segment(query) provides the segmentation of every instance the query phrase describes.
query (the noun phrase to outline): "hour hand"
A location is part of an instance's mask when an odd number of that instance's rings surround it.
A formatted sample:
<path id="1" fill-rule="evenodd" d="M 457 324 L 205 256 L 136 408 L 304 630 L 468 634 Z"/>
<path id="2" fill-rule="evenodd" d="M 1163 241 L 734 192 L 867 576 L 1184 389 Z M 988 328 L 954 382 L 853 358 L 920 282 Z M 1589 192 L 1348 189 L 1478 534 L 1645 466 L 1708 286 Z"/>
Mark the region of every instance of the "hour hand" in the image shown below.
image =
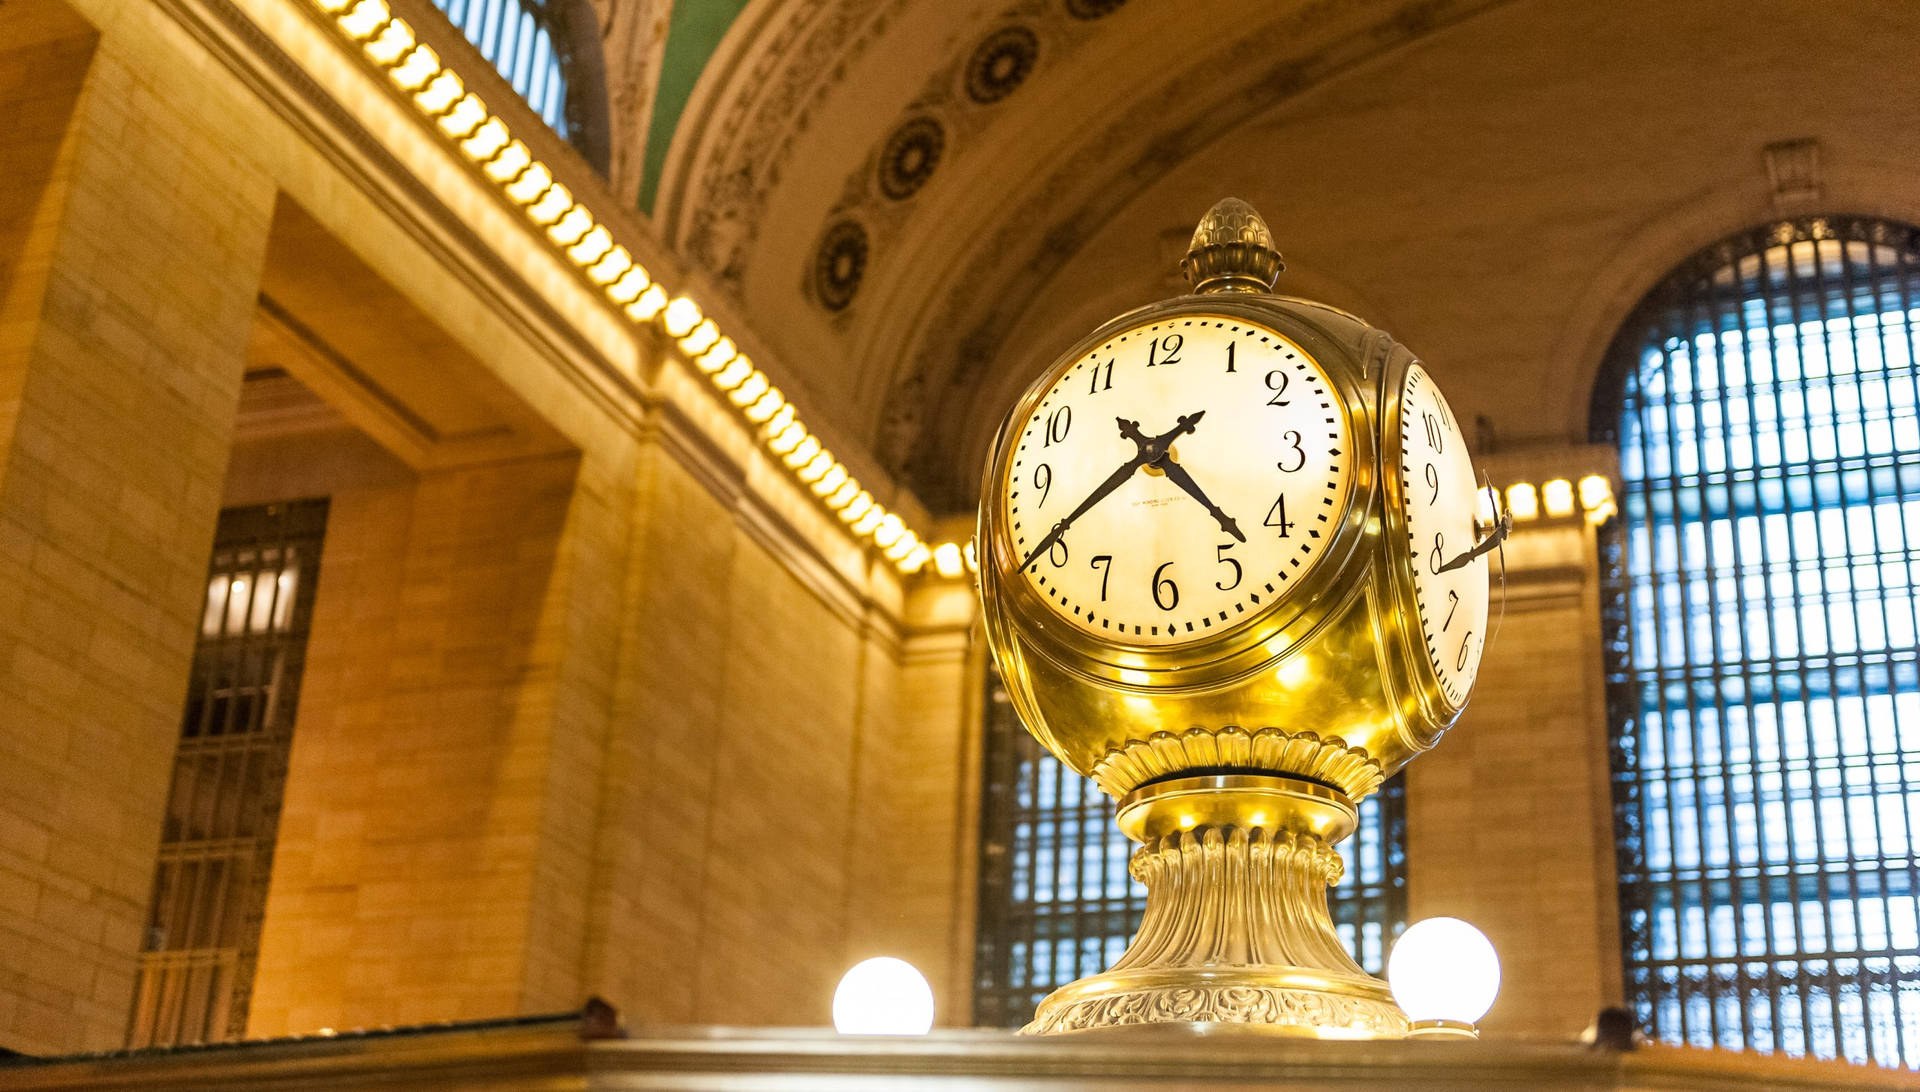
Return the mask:
<path id="1" fill-rule="evenodd" d="M 1244 544 L 1247 540 L 1235 522 L 1208 497 L 1181 465 L 1169 458 L 1163 458 L 1158 466 L 1167 477 L 1206 508 L 1223 530 Z"/>
<path id="2" fill-rule="evenodd" d="M 1503 512 L 1501 518 L 1492 531 L 1475 546 L 1441 565 L 1435 573 L 1445 573 L 1462 567 L 1497 547 L 1510 531 L 1512 523 L 1511 514 Z"/>

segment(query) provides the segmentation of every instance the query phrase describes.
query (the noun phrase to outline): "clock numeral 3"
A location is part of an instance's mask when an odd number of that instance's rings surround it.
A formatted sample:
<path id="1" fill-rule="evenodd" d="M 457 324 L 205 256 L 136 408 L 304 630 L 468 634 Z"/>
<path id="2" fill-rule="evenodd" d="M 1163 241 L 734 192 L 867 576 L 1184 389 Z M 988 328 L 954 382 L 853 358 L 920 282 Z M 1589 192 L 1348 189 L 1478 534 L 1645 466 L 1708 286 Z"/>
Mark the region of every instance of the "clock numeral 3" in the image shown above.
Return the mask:
<path id="1" fill-rule="evenodd" d="M 1173 333 L 1161 338 L 1153 338 L 1150 347 L 1148 367 L 1174 364 L 1179 362 L 1178 354 L 1184 342 L 1183 335 Z M 1159 354 L 1163 351 L 1167 354 L 1162 359 Z"/>
<path id="2" fill-rule="evenodd" d="M 1102 573 L 1102 580 L 1100 594 L 1100 600 L 1104 603 L 1107 599 L 1108 578 L 1110 574 L 1112 555 L 1098 555 L 1091 558 L 1090 567 L 1100 569 Z"/>
<path id="3" fill-rule="evenodd" d="M 1277 465 L 1281 471 L 1290 473 L 1300 470 L 1304 465 L 1306 458 L 1302 445 L 1302 438 L 1301 433 L 1295 430 L 1287 430 L 1282 435 L 1283 440 L 1291 450 L 1294 465 L 1290 467 L 1286 465 L 1287 460 L 1283 458 Z"/>
<path id="4" fill-rule="evenodd" d="M 1179 600 L 1179 589 L 1171 577 L 1162 577 L 1166 570 L 1172 566 L 1173 562 L 1168 562 L 1158 566 L 1153 575 L 1152 593 L 1155 604 L 1162 610 L 1170 612 L 1177 607 Z"/>

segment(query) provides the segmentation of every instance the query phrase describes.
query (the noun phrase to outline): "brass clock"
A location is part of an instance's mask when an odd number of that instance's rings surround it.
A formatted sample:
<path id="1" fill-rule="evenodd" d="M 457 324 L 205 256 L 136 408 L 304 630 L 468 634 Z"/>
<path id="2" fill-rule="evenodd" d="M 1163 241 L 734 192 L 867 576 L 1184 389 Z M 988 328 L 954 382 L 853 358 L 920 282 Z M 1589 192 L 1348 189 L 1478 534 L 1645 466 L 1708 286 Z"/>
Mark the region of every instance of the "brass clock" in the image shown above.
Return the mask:
<path id="1" fill-rule="evenodd" d="M 1268 293 L 1282 263 L 1264 224 L 1249 206 L 1229 198 L 1202 220 L 1185 265 L 1195 292 L 1118 317 L 1082 339 L 1034 382 L 1003 423 L 984 481 L 978 536 L 987 633 L 1016 709 L 1036 739 L 1119 801 L 1119 824 L 1142 845 L 1132 867 L 1150 888 L 1147 917 L 1129 952 L 1108 972 L 1066 986 L 1044 1001 L 1029 1032 L 1079 1031 L 1144 1024 L 1336 1036 L 1399 1036 L 1407 1026 L 1382 985 L 1351 963 L 1326 917 L 1325 886 L 1342 868 L 1332 845 L 1354 827 L 1354 803 L 1440 735 L 1464 707 L 1487 635 L 1487 551 L 1500 531 L 1477 524 L 1474 472 L 1456 421 L 1429 373 L 1389 336 L 1334 308 Z M 1202 894 L 1225 883 L 1228 898 Z"/>

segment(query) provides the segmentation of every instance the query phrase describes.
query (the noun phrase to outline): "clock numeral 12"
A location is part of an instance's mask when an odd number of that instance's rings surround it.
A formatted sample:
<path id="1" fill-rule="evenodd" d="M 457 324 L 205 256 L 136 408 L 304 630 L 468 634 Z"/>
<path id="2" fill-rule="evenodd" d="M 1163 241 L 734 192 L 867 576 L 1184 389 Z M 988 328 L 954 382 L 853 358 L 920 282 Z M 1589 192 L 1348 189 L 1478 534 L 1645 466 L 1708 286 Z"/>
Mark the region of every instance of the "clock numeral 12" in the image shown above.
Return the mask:
<path id="1" fill-rule="evenodd" d="M 1173 333 L 1161 338 L 1152 339 L 1147 367 L 1179 363 L 1178 354 L 1184 342 L 1183 335 Z M 1164 360 L 1158 357 L 1163 348 L 1166 353 Z"/>

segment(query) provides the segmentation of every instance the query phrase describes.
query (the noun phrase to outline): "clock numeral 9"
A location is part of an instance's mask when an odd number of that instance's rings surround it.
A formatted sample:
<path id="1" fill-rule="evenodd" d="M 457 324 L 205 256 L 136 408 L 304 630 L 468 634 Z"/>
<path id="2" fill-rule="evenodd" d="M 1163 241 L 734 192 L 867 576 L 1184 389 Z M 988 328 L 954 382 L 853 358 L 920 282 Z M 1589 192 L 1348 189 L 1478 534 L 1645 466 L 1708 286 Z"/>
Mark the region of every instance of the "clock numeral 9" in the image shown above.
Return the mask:
<path id="1" fill-rule="evenodd" d="M 1050 446 L 1064 441 L 1069 433 L 1072 415 L 1070 405 L 1063 405 L 1054 411 L 1047 420 L 1044 446 Z"/>
<path id="2" fill-rule="evenodd" d="M 1235 544 L 1230 542 L 1221 544 L 1216 548 L 1216 556 L 1219 563 L 1231 566 L 1233 570 L 1233 576 L 1230 583 L 1215 582 L 1215 587 L 1222 591 L 1230 591 L 1237 587 L 1241 582 L 1243 575 L 1242 567 L 1236 559 L 1226 556 L 1226 551 Z"/>
<path id="3" fill-rule="evenodd" d="M 1049 464 L 1043 463 L 1037 466 L 1033 473 L 1033 486 L 1041 491 L 1040 506 L 1044 504 L 1049 493 L 1052 480 L 1052 472 Z"/>
<path id="4" fill-rule="evenodd" d="M 1306 458 L 1302 445 L 1302 437 L 1300 432 L 1295 430 L 1287 430 L 1282 434 L 1282 438 L 1286 445 L 1291 449 L 1294 465 L 1290 467 L 1286 465 L 1287 460 L 1283 458 L 1277 465 L 1281 471 L 1290 473 L 1300 470 L 1304 465 Z"/>
<path id="5" fill-rule="evenodd" d="M 1090 560 L 1090 567 L 1100 569 L 1102 573 L 1102 580 L 1100 594 L 1100 600 L 1104 603 L 1107 599 L 1108 578 L 1110 574 L 1112 555 L 1097 555 Z"/>
<path id="6" fill-rule="evenodd" d="M 1464 671 L 1467 661 L 1470 642 L 1473 634 L 1469 629 L 1463 636 L 1456 660 L 1456 670 Z"/>
<path id="7" fill-rule="evenodd" d="M 1439 490 L 1439 477 L 1436 465 L 1430 462 L 1425 465 L 1424 477 L 1431 490 L 1429 503 L 1436 501 Z"/>
<path id="8" fill-rule="evenodd" d="M 1179 600 L 1179 589 L 1171 577 L 1162 577 L 1166 570 L 1172 566 L 1173 562 L 1167 562 L 1159 566 L 1153 574 L 1152 593 L 1155 604 L 1162 610 L 1170 612 L 1177 607 Z"/>
<path id="9" fill-rule="evenodd" d="M 1276 369 L 1267 373 L 1264 380 L 1265 386 L 1275 393 L 1266 405 L 1280 407 L 1289 406 L 1290 401 L 1281 397 L 1288 385 L 1289 379 L 1284 370 Z"/>
<path id="10" fill-rule="evenodd" d="M 1152 339 L 1147 367 L 1179 363 L 1178 354 L 1183 344 L 1183 335 L 1172 333 L 1164 337 Z M 1166 354 L 1163 359 L 1159 355 L 1163 348 Z"/>

